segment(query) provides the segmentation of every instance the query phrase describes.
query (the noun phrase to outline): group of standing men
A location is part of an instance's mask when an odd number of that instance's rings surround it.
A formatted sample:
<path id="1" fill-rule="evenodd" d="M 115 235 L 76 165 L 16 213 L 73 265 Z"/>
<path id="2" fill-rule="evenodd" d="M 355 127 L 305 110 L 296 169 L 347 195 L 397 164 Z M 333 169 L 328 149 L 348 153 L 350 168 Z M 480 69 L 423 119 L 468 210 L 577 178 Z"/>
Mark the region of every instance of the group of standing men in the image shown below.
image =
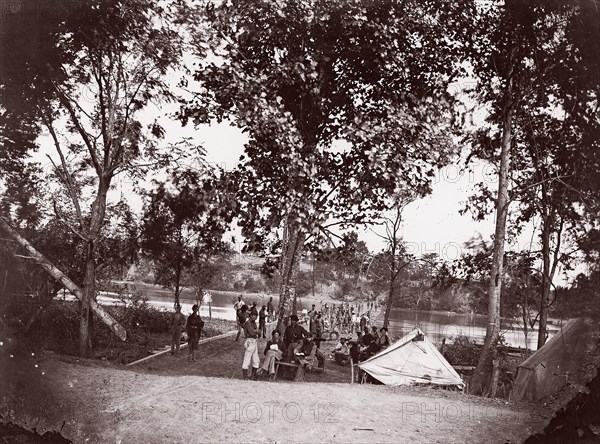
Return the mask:
<path id="1" fill-rule="evenodd" d="M 239 341 L 240 336 L 243 330 L 246 338 L 244 345 L 245 351 L 242 367 L 244 380 L 248 378 L 248 371 L 251 364 L 252 366 L 252 372 L 251 376 L 255 377 L 260 364 L 260 360 L 258 355 L 257 340 L 259 337 L 266 338 L 266 326 L 267 320 L 271 321 L 274 311 L 273 298 L 271 297 L 266 306 L 264 304 L 259 311 L 255 301 L 249 307 L 243 299 L 243 295 L 239 295 L 237 300 L 234 305 L 234 310 L 236 311 L 238 331 L 235 341 Z M 256 324 L 257 317 L 259 320 L 258 328 Z"/>
<path id="2" fill-rule="evenodd" d="M 250 315 L 253 314 L 259 319 L 259 324 L 258 328 L 262 337 L 266 339 L 266 323 L 272 321 L 274 311 L 273 298 L 271 297 L 266 305 L 263 305 L 260 311 L 257 308 L 256 302 L 253 302 L 249 307 L 245 302 L 242 295 L 239 295 L 237 300 L 234 305 L 234 309 L 236 313 L 236 316 L 238 331 L 235 341 L 238 342 L 245 322 L 249 319 Z"/>
<path id="3" fill-rule="evenodd" d="M 323 313 L 316 310 L 314 303 L 309 313 L 309 332 L 298 324 L 298 318 L 295 314 L 290 317 L 290 325 L 286 327 L 282 340 L 277 329 L 273 333 L 273 338 L 269 342 L 265 351 L 266 358 L 262 369 L 273 376 L 274 361 L 285 358 L 290 362 L 295 360 L 301 367 L 312 365 L 312 357 L 316 358 L 321 367 L 324 363 L 324 356 L 318 351 L 326 328 Z M 267 338 L 266 323 L 275 320 L 275 309 L 272 296 L 259 312 L 255 301 L 249 306 L 245 302 L 240 294 L 234 306 L 236 313 L 238 329 L 235 341 L 239 341 L 242 330 L 246 339 L 244 343 L 245 349 L 242 370 L 244 379 L 248 378 L 248 371 L 251 365 L 251 378 L 256 377 L 260 366 L 260 361 L 257 345 L 258 338 Z M 199 314 L 199 305 L 192 305 L 192 313 L 186 318 L 181 312 L 181 307 L 178 303 L 170 319 L 171 339 L 171 354 L 178 354 L 180 349 L 180 340 L 184 325 L 188 336 L 188 361 L 196 361 L 195 355 L 204 323 Z M 336 315 L 335 306 L 330 314 L 326 303 L 325 312 L 327 316 Z M 364 339 L 370 338 L 370 334 L 358 339 L 364 344 Z M 367 327 L 361 323 L 361 331 Z M 389 338 L 384 346 L 389 345 Z M 339 311 L 344 311 L 342 305 Z M 258 318 L 258 326 L 255 324 Z M 354 311 L 348 310 L 349 314 Z"/>

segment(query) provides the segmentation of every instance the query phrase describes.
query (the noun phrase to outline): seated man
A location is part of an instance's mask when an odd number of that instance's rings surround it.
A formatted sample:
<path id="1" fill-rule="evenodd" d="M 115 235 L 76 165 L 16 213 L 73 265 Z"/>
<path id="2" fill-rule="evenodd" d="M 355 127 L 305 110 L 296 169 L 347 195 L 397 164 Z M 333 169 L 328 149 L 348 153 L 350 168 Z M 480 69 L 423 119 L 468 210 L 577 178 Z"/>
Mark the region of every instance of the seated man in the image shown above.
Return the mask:
<path id="1" fill-rule="evenodd" d="M 367 347 L 363 349 L 360 356 L 360 360 L 362 361 L 366 360 L 370 358 L 379 352 L 381 348 L 380 348 L 379 344 L 375 341 L 371 341 Z"/>
<path id="2" fill-rule="evenodd" d="M 272 339 L 268 341 L 264 352 L 265 358 L 259 373 L 268 373 L 271 379 L 274 379 L 275 375 L 275 363 L 280 360 L 281 360 L 285 351 L 285 344 L 281 338 L 278 330 L 274 330 L 272 333 Z"/>
<path id="3" fill-rule="evenodd" d="M 348 341 L 348 346 L 350 350 L 350 356 L 354 363 L 356 365 L 359 361 L 359 357 L 362 338 L 362 332 L 358 331 L 357 332 L 357 339 Z"/>
<path id="4" fill-rule="evenodd" d="M 379 351 L 379 347 L 377 343 L 373 339 L 372 334 L 364 334 L 362 338 L 358 348 L 359 356 L 359 361 L 361 362 L 368 359 Z"/>
<path id="5" fill-rule="evenodd" d="M 298 342 L 293 350 L 293 356 L 299 366 L 294 381 L 304 381 L 304 377 L 305 369 L 311 369 L 314 365 L 314 358 L 315 358 L 317 349 L 314 340 L 314 333 Z"/>
<path id="6" fill-rule="evenodd" d="M 372 326 L 371 329 L 371 335 L 373 336 L 373 340 L 377 342 L 379 338 L 379 334 L 378 330 L 376 326 Z"/>
<path id="7" fill-rule="evenodd" d="M 377 341 L 380 348 L 381 349 L 388 347 L 391 343 L 391 341 L 388 333 L 388 329 L 384 327 L 380 328 L 380 333 Z"/>
<path id="8" fill-rule="evenodd" d="M 336 363 L 341 365 L 345 365 L 349 361 L 350 357 L 350 350 L 346 342 L 346 338 L 342 337 L 336 345 L 333 350 Z"/>
<path id="9" fill-rule="evenodd" d="M 288 353 L 287 357 L 290 362 L 294 359 L 293 352 L 299 343 L 305 338 L 309 337 L 310 335 L 302 326 L 298 325 L 298 316 L 292 315 L 290 318 L 290 324 L 285 330 L 283 339 Z"/>
<path id="10" fill-rule="evenodd" d="M 361 338 L 361 342 L 364 346 L 368 346 L 374 339 L 374 337 L 371 333 L 371 330 L 366 326 L 362 329 L 363 333 L 363 334 Z"/>

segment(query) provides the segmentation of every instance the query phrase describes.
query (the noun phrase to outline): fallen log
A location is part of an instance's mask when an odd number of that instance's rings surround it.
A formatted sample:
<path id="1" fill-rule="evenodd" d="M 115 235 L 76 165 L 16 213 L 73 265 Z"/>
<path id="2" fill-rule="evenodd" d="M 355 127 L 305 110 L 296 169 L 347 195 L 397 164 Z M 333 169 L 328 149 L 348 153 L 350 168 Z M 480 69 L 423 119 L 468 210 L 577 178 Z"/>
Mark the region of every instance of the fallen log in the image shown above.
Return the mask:
<path id="1" fill-rule="evenodd" d="M 30 243 L 8 224 L 1 216 L 0 218 L 0 228 L 8 234 L 15 242 L 26 250 L 32 260 L 40 266 L 51 276 L 59 282 L 66 288 L 76 297 L 81 301 L 83 298 L 83 291 L 67 276 L 57 267 L 53 264 L 43 255 L 33 247 Z M 126 341 L 126 330 L 107 312 L 95 301 L 91 299 L 90 304 L 91 309 L 122 341 Z"/>

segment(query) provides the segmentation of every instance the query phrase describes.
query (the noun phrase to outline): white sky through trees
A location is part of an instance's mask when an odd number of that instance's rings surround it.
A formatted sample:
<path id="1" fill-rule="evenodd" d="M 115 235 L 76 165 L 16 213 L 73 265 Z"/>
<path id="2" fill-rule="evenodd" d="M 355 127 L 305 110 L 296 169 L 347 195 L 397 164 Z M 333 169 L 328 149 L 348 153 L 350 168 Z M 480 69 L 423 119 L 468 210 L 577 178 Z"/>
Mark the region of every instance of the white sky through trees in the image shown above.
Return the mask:
<path id="1" fill-rule="evenodd" d="M 436 253 L 444 260 L 451 261 L 459 258 L 466 250 L 464 244 L 471 239 L 479 237 L 489 242 L 494 229 L 494 212 L 482 221 L 474 221 L 468 212 L 462 216 L 460 212 L 469 196 L 474 193 L 474 184 L 484 180 L 495 193 L 497 185 L 497 177 L 493 166 L 477 160 L 471 162 L 472 172 L 464 167 L 464 157 L 454 163 L 439 170 L 433 180 L 431 195 L 408 204 L 403 214 L 402 236 L 407 244 L 407 251 L 418 257 L 424 254 Z M 165 104 L 157 108 L 151 107 L 144 112 L 146 124 L 158 119 L 165 129 L 164 145 L 178 142 L 185 138 L 190 138 L 193 144 L 203 146 L 206 151 L 208 162 L 226 170 L 235 169 L 247 138 L 241 130 L 226 122 L 200 125 L 196 127 L 190 122 L 185 128 L 173 117 L 178 108 L 178 104 Z M 133 188 L 128 179 L 122 174 L 115 178 L 115 189 L 110 197 L 113 202 L 124 197 L 139 216 L 142 209 L 142 197 L 131 192 Z M 538 250 L 539 246 L 534 222 L 523 230 L 523 234 L 517 240 L 508 240 L 506 251 Z M 358 227 L 359 238 L 367 243 L 369 250 L 376 253 L 386 247 L 382 238 L 373 232 L 384 234 L 384 227 L 373 226 L 365 228 Z M 49 133 L 43 133 L 39 140 L 41 149 L 33 159 L 42 163 L 46 172 L 52 167 L 46 156 L 56 157 Z M 236 239 L 235 250 L 239 252 L 243 244 L 238 227 L 234 227 L 225 240 Z M 567 283 L 560 269 L 555 283 Z M 582 269 L 569 273 L 570 280 Z"/>

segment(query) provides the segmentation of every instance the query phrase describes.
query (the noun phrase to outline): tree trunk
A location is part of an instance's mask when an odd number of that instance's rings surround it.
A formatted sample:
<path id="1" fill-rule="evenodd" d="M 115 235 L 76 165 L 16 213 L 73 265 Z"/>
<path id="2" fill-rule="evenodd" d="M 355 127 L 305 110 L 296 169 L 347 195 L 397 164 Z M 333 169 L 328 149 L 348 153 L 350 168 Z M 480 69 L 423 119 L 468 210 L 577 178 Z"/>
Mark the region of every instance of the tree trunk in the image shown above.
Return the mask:
<path id="1" fill-rule="evenodd" d="M 180 306 L 180 296 L 181 290 L 180 286 L 181 274 L 181 266 L 178 265 L 176 270 L 175 285 L 175 293 L 174 291 L 175 306 Z"/>
<path id="2" fill-rule="evenodd" d="M 506 223 L 509 203 L 508 196 L 508 174 L 510 162 L 510 150 L 512 134 L 512 122 L 514 110 L 512 103 L 512 73 L 509 77 L 507 96 L 509 103 L 505 111 L 502 134 L 498 192 L 496 204 L 496 222 L 494 239 L 493 256 L 488 294 L 488 323 L 484 345 L 476 368 L 470 383 L 470 393 L 475 394 L 482 394 L 491 381 L 492 363 L 495 348 L 499 340 L 500 322 L 500 301 L 502 286 L 504 250 L 505 245 Z M 513 63 L 512 56 L 509 63 Z"/>
<path id="3" fill-rule="evenodd" d="M 103 176 L 99 178 L 98 193 L 92 205 L 89 225 L 89 229 L 85 230 L 86 238 L 86 252 L 83 297 L 81 300 L 80 321 L 80 355 L 85 358 L 90 354 L 92 347 L 91 329 L 92 325 L 91 314 L 91 305 L 95 302 L 96 280 L 96 270 L 95 247 L 96 240 L 100 238 L 100 234 L 104 221 L 106 210 L 106 203 L 107 195 L 110 184 L 110 180 Z"/>
<path id="4" fill-rule="evenodd" d="M 316 284 L 315 271 L 315 254 L 313 251 L 312 258 L 312 292 L 313 300 L 315 297 L 315 288 Z"/>
<path id="5" fill-rule="evenodd" d="M 493 398 L 496 397 L 497 390 L 498 386 L 500 373 L 500 369 L 499 360 L 495 357 L 492 362 L 492 373 L 491 382 L 489 390 L 489 397 Z"/>
<path id="6" fill-rule="evenodd" d="M 24 238 L 15 230 L 0 216 L 0 227 L 16 242 L 23 247 L 35 262 L 39 265 L 51 276 L 59 282 L 81 301 L 83 298 L 83 291 L 69 278 L 38 251 Z M 92 299 L 90 303 L 91 310 L 122 340 L 126 340 L 126 330 L 108 313 Z"/>
<path id="7" fill-rule="evenodd" d="M 389 328 L 389 321 L 391 313 L 391 310 L 394 302 L 395 288 L 395 280 L 391 280 L 390 284 L 389 291 L 384 318 L 383 327 L 388 328 Z"/>
<path id="8" fill-rule="evenodd" d="M 79 333 L 80 339 L 79 346 L 80 356 L 84 357 L 88 357 L 92 349 L 91 338 L 91 302 L 95 300 L 95 270 L 94 245 L 94 241 L 88 241 L 85 263 L 85 269 L 83 295 L 81 300 L 80 315 L 80 326 Z"/>
<path id="9" fill-rule="evenodd" d="M 278 310 L 278 327 L 282 329 L 284 317 L 289 314 L 290 300 L 295 300 L 296 288 L 296 283 L 304 244 L 305 236 L 304 232 L 294 225 L 288 224 L 285 229 L 281 260 L 281 277 L 280 296 Z"/>
<path id="10" fill-rule="evenodd" d="M 525 341 L 525 353 L 527 357 L 528 355 L 529 348 L 528 346 L 529 324 L 528 314 L 527 303 L 527 297 L 522 306 L 522 311 L 523 329 Z"/>
<path id="11" fill-rule="evenodd" d="M 558 227 L 555 229 L 556 237 L 556 245 L 553 254 L 551 258 L 551 247 L 550 245 L 552 233 L 552 228 L 556 222 L 553 215 L 545 216 L 542 222 L 543 224 L 541 236 L 542 236 L 542 260 L 543 264 L 542 275 L 542 289 L 540 297 L 538 341 L 537 346 L 538 351 L 545 343 L 547 336 L 547 310 L 550 304 L 550 295 L 553 278 L 555 274 L 559 259 L 560 245 L 563 224 L 561 219 Z"/>
<path id="12" fill-rule="evenodd" d="M 542 284 L 539 308 L 539 323 L 537 348 L 538 350 L 545 344 L 546 338 L 547 313 L 546 306 L 548 305 L 551 285 L 550 272 L 550 223 L 547 215 L 543 218 L 542 237 Z"/>

